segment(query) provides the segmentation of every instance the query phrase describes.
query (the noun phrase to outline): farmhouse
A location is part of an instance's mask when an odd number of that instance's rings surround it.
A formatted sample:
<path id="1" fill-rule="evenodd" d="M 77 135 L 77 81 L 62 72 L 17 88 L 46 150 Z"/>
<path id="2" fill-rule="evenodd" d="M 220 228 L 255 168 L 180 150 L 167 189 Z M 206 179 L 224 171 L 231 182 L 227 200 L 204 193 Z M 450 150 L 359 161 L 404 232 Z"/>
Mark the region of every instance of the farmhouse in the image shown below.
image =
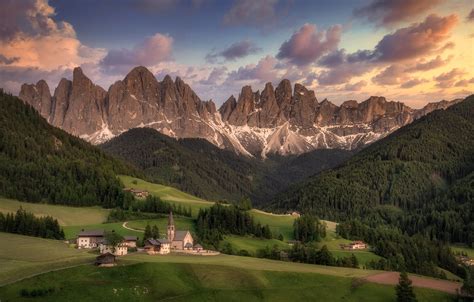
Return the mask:
<path id="1" fill-rule="evenodd" d="M 106 253 L 106 254 L 99 255 L 96 259 L 95 264 L 101 267 L 110 267 L 115 265 L 116 257 L 116 256 L 110 253 Z"/>
<path id="2" fill-rule="evenodd" d="M 149 192 L 145 190 L 141 190 L 132 188 L 126 188 L 122 190 L 128 192 L 129 192 L 133 194 L 135 197 L 142 198 L 146 198 L 149 194 Z"/>
<path id="3" fill-rule="evenodd" d="M 128 251 L 128 247 L 126 243 L 124 242 L 121 243 L 114 247 L 112 245 L 108 244 L 106 240 L 105 239 L 100 243 L 99 244 L 99 250 L 101 254 L 105 254 L 110 253 L 116 256 L 120 256 L 127 255 Z"/>
<path id="4" fill-rule="evenodd" d="M 170 252 L 170 241 L 166 239 L 147 239 L 144 247 L 145 251 L 149 254 L 169 254 Z"/>
<path id="5" fill-rule="evenodd" d="M 82 230 L 78 235 L 76 240 L 77 248 L 81 249 L 84 248 L 86 249 L 97 248 L 99 244 L 103 241 L 104 237 L 104 230 L 87 230 L 89 231 Z"/>
<path id="6" fill-rule="evenodd" d="M 341 248 L 343 249 L 352 250 L 366 249 L 367 248 L 367 244 L 365 242 L 361 241 L 354 241 L 348 244 L 341 244 Z"/>
<path id="7" fill-rule="evenodd" d="M 192 250 L 193 248 L 193 238 L 189 230 L 183 231 L 175 230 L 174 220 L 172 212 L 170 212 L 168 221 L 167 234 L 167 239 L 170 241 L 171 245 L 171 249 L 182 250 L 186 249 L 188 250 Z"/>

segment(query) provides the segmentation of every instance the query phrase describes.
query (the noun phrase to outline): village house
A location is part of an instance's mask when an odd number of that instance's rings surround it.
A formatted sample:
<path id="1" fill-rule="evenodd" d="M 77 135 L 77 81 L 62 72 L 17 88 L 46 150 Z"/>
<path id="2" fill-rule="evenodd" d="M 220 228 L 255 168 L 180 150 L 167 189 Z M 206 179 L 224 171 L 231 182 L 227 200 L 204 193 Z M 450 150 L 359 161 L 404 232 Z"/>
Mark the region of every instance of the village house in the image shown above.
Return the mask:
<path id="1" fill-rule="evenodd" d="M 151 255 L 156 254 L 162 254 L 160 255 L 169 254 L 170 252 L 170 241 L 166 239 L 146 239 L 144 248 L 147 253 Z"/>
<path id="2" fill-rule="evenodd" d="M 104 238 L 104 230 L 87 230 L 89 231 L 82 230 L 77 236 L 76 244 L 78 249 L 88 249 L 97 248 L 100 242 L 102 242 Z"/>
<path id="3" fill-rule="evenodd" d="M 134 236 L 124 236 L 124 245 L 125 243 L 128 248 L 136 248 L 137 246 L 138 237 Z"/>
<path id="4" fill-rule="evenodd" d="M 167 238 L 171 243 L 171 249 L 182 250 L 192 250 L 193 248 L 193 238 L 189 230 L 183 231 L 175 230 L 175 227 L 174 220 L 172 212 L 170 212 L 168 221 L 167 234 Z"/>
<path id="5" fill-rule="evenodd" d="M 362 241 L 354 241 L 348 244 L 341 244 L 341 248 L 343 249 L 350 250 L 356 250 L 365 249 L 368 247 L 366 243 Z"/>
<path id="6" fill-rule="evenodd" d="M 125 242 L 119 243 L 115 248 L 111 245 L 106 242 L 105 238 L 100 244 L 99 242 L 99 250 L 101 254 L 105 254 L 110 253 L 116 256 L 120 256 L 127 255 L 128 251 L 128 247 L 126 243 Z"/>
<path id="7" fill-rule="evenodd" d="M 133 194 L 135 197 L 140 198 L 146 198 L 149 194 L 149 192 L 145 190 L 141 190 L 132 188 L 126 188 L 122 190 L 128 192 L 129 192 Z"/>
<path id="8" fill-rule="evenodd" d="M 101 255 L 100 254 L 97 258 L 96 256 L 95 266 L 96 265 L 100 267 L 111 267 L 116 265 L 116 256 L 110 253 L 106 253 Z"/>

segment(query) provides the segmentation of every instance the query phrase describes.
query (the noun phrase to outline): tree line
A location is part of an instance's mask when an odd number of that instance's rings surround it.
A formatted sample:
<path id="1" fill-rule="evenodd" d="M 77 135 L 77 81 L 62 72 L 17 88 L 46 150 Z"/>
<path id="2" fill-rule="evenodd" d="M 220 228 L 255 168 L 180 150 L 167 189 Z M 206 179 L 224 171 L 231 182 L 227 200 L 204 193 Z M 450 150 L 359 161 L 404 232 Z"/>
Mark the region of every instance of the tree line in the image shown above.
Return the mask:
<path id="1" fill-rule="evenodd" d="M 37 217 L 32 213 L 26 211 L 20 207 L 15 214 L 11 213 L 4 214 L 0 212 L 0 231 L 4 232 L 51 239 L 64 239 L 65 237 L 64 233 L 57 220 L 50 216 Z"/>
<path id="2" fill-rule="evenodd" d="M 377 261 L 373 260 L 367 263 L 368 268 L 385 270 L 406 271 L 419 274 L 442 278 L 446 278 L 446 274 L 437 267 L 443 268 L 459 276 L 464 277 L 466 273 L 465 269 L 457 263 L 457 261 L 449 246 L 437 241 L 432 241 L 421 235 L 408 236 L 396 228 L 384 226 L 370 227 L 357 220 L 352 220 L 337 224 L 336 231 L 340 236 L 353 240 L 363 240 L 370 244 L 374 253 L 382 257 Z"/>
<path id="3" fill-rule="evenodd" d="M 253 235 L 259 238 L 265 238 L 270 239 L 273 237 L 269 226 L 267 225 L 262 226 L 260 223 L 256 223 L 251 215 L 246 211 L 240 209 L 233 205 L 225 206 L 220 204 L 216 204 L 211 207 L 206 209 L 200 209 L 197 218 L 197 234 L 201 242 L 217 247 L 225 234 L 233 234 L 242 236 L 247 235 Z"/>

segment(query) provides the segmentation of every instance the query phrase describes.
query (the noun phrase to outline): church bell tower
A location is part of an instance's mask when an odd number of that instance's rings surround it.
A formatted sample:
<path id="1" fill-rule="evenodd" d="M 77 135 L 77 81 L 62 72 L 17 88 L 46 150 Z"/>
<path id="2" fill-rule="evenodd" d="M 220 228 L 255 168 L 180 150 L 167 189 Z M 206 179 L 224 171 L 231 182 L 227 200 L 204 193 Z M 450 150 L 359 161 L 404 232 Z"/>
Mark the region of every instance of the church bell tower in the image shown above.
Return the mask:
<path id="1" fill-rule="evenodd" d="M 173 216 L 172 212 L 170 212 L 168 221 L 167 234 L 167 239 L 172 242 L 174 240 L 175 234 L 175 228 Z"/>

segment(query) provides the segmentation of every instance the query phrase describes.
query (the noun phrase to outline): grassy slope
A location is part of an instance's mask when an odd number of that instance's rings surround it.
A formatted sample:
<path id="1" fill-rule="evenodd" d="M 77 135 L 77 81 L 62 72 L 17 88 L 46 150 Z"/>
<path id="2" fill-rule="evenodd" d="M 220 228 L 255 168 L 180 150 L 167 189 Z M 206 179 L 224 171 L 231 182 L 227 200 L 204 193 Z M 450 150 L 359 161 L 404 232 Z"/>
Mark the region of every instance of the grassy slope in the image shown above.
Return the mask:
<path id="1" fill-rule="evenodd" d="M 6 213 L 11 212 L 16 212 L 21 206 L 26 210 L 35 214 L 43 216 L 48 215 L 57 219 L 61 226 L 64 226 L 99 224 L 106 220 L 109 210 L 98 207 L 74 207 L 45 204 L 21 202 L 16 200 L 1 198 L 0 196 L 0 212 Z"/>
<path id="2" fill-rule="evenodd" d="M 151 301 L 166 299 L 172 301 L 314 301 L 395 301 L 394 287 L 365 283 L 353 287 L 353 278 L 296 272 L 259 270 L 255 268 L 248 269 L 214 265 L 211 270 L 208 265 L 189 263 L 174 264 L 168 263 L 144 263 L 105 269 L 88 266 L 79 267 L 44 275 L 0 288 L 0 298 L 22 301 L 18 291 L 24 288 L 29 289 L 53 287 L 57 290 L 50 296 L 34 299 L 40 301 L 82 301 L 86 298 L 98 301 Z M 449 295 L 425 289 L 416 289 L 419 301 L 449 301 Z M 147 257 L 157 259 L 165 259 L 168 257 Z M 215 257 L 198 257 L 202 259 Z"/>
<path id="3" fill-rule="evenodd" d="M 0 246 L 0 285 L 27 276 L 58 268 L 90 262 L 94 255 L 77 249 L 71 248 L 66 244 L 60 241 L 25 236 L 0 232 L 0 242 L 3 242 Z"/>

